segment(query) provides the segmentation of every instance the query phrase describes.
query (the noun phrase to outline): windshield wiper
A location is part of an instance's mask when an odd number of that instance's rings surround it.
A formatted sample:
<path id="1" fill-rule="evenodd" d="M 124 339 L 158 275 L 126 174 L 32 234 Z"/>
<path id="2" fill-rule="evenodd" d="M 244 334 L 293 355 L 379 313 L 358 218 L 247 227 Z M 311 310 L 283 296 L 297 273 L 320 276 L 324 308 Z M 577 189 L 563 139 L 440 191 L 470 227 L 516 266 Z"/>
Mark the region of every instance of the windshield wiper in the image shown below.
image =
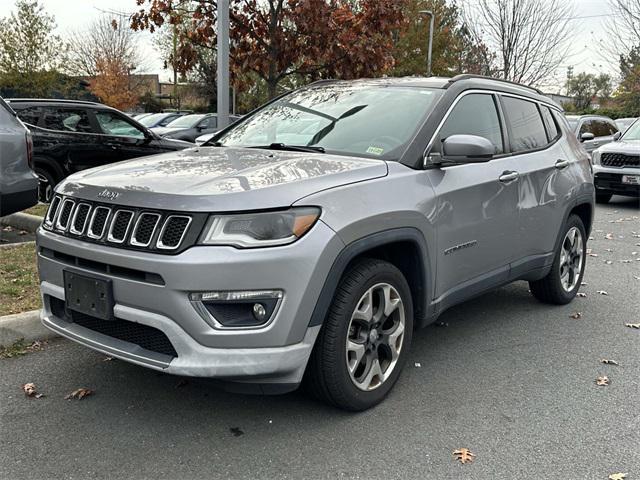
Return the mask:
<path id="1" fill-rule="evenodd" d="M 311 146 L 293 145 L 281 143 L 272 143 L 267 146 L 252 146 L 247 148 L 268 149 L 272 150 L 293 151 L 303 152 L 324 153 L 326 148 L 319 146 Z"/>

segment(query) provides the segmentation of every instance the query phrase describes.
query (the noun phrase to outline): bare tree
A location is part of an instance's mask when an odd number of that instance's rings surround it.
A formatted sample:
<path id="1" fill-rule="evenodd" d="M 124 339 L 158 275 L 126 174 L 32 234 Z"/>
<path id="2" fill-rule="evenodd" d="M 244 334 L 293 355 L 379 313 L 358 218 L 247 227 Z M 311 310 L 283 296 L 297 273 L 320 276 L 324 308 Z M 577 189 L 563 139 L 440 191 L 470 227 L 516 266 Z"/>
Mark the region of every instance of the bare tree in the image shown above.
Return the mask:
<path id="1" fill-rule="evenodd" d="M 99 66 L 107 60 L 127 66 L 128 70 L 132 71 L 141 67 L 142 60 L 135 37 L 135 32 L 128 28 L 128 17 L 114 18 L 110 15 L 104 15 L 90 25 L 86 31 L 77 31 L 71 34 L 69 40 L 69 58 L 67 68 L 71 74 L 92 77 L 100 74 Z"/>
<path id="2" fill-rule="evenodd" d="M 568 55 L 568 41 L 571 34 L 570 22 L 573 11 L 573 4 L 564 0 L 479 0 L 475 7 L 468 8 L 465 12 L 466 22 L 475 37 L 484 41 L 490 49 L 496 52 L 497 70 L 496 76 L 527 85 L 537 84 L 552 77 Z"/>
<path id="3" fill-rule="evenodd" d="M 600 41 L 602 47 L 599 51 L 602 58 L 618 68 L 621 55 L 628 55 L 635 47 L 640 47 L 640 0 L 609 0 L 609 5 L 612 13 L 606 19 L 604 23 L 604 30 L 606 33 L 606 38 Z"/>

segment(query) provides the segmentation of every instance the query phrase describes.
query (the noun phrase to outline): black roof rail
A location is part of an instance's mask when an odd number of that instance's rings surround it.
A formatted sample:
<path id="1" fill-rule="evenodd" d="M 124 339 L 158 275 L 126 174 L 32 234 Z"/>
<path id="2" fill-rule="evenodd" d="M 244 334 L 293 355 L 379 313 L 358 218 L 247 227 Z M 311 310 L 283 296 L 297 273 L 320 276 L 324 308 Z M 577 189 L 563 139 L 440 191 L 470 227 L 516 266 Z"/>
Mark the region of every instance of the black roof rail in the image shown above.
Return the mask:
<path id="1" fill-rule="evenodd" d="M 515 82 L 504 79 L 496 78 L 487 76 L 472 74 L 459 74 L 449 80 L 449 84 L 456 83 L 454 82 L 470 79 L 478 79 L 494 81 L 498 82 L 505 83 L 523 88 L 528 89 L 540 95 L 545 95 L 542 91 L 534 87 L 525 85 Z"/>
<path id="2" fill-rule="evenodd" d="M 82 100 L 60 99 L 25 98 L 8 98 L 6 102 L 16 102 L 51 103 L 64 103 L 75 104 L 98 105 L 104 105 L 97 102 Z"/>

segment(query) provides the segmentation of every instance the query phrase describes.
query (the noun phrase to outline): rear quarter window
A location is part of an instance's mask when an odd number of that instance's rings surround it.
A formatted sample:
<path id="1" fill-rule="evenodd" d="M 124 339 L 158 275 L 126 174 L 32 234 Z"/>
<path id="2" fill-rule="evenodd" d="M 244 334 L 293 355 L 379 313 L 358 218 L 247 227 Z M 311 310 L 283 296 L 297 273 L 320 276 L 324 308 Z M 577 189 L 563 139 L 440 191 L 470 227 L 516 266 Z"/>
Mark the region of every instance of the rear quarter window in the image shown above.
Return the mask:
<path id="1" fill-rule="evenodd" d="M 546 130 L 540 112 L 536 103 L 512 97 L 503 96 L 502 101 L 508 126 L 509 127 L 511 150 L 516 153 L 529 151 L 544 147 L 548 144 Z"/>
<path id="2" fill-rule="evenodd" d="M 548 138 L 550 142 L 555 140 L 561 135 L 560 130 L 558 125 L 557 125 L 553 115 L 548 107 L 542 106 L 541 110 L 544 121 L 547 128 Z"/>

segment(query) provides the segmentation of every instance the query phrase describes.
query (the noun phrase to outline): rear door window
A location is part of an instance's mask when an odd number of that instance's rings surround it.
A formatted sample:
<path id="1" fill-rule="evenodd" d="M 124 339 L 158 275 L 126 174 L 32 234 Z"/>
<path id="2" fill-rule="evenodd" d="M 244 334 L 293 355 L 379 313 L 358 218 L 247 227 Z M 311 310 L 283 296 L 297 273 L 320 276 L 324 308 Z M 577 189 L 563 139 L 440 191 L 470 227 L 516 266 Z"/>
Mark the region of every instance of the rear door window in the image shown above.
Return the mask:
<path id="1" fill-rule="evenodd" d="M 18 116 L 24 123 L 37 126 L 39 125 L 39 121 L 43 114 L 43 108 L 40 106 L 27 106 L 23 108 L 16 107 L 16 109 Z"/>
<path id="2" fill-rule="evenodd" d="M 87 110 L 82 109 L 50 107 L 43 107 L 44 113 L 44 117 L 43 126 L 48 129 L 67 132 L 86 133 L 95 133 L 89 121 Z"/>
<path id="3" fill-rule="evenodd" d="M 558 126 L 549 108 L 545 106 L 541 106 L 542 113 L 547 130 L 548 136 L 549 141 L 552 142 L 560 136 L 560 131 Z"/>
<path id="4" fill-rule="evenodd" d="M 545 147 L 548 143 L 545 127 L 540 112 L 536 103 L 518 98 L 503 96 L 502 101 L 507 121 L 510 131 L 510 138 L 511 150 L 516 153 L 529 151 Z"/>
<path id="5" fill-rule="evenodd" d="M 496 148 L 496 154 L 504 153 L 503 140 L 501 126 L 494 99 L 491 94 L 469 94 L 462 97 L 455 106 L 446 120 L 438 135 L 438 140 L 434 145 L 434 151 L 441 152 L 441 144 L 448 137 L 452 135 L 463 134 L 480 136 L 486 138 L 494 144 Z"/>

